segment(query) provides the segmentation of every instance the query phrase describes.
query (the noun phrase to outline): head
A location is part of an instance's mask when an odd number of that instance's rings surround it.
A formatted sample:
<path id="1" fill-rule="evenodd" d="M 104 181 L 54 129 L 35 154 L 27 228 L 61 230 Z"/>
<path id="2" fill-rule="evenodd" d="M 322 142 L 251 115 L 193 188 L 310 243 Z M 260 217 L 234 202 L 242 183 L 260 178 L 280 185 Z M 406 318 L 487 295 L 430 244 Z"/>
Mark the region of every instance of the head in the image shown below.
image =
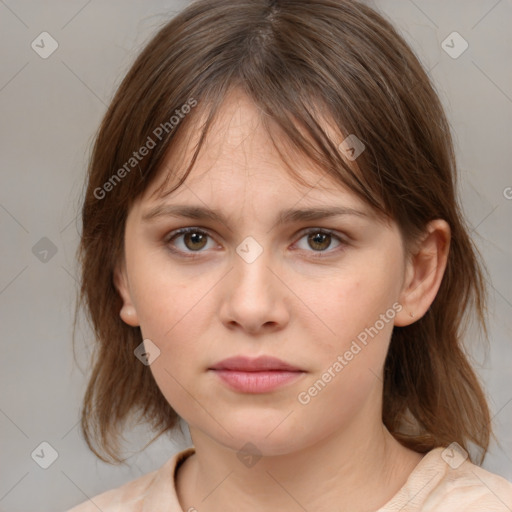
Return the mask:
<path id="1" fill-rule="evenodd" d="M 473 311 L 483 324 L 484 291 L 480 267 L 457 204 L 455 161 L 449 127 L 434 88 L 416 57 L 388 21 L 364 4 L 345 0 L 220 2 L 197 1 L 161 29 L 141 53 L 116 93 L 98 133 L 90 165 L 84 206 L 80 259 L 82 266 L 82 297 L 95 330 L 97 350 L 81 416 L 87 443 L 99 456 L 119 460 L 118 435 L 126 419 L 138 417 L 160 433 L 173 430 L 179 417 L 220 443 L 237 450 L 249 440 L 267 455 L 285 453 L 309 446 L 335 432 L 354 427 L 353 417 L 384 425 L 402 444 L 421 452 L 456 441 L 463 446 L 473 443 L 485 452 L 490 434 L 488 409 L 481 389 L 462 348 L 463 320 Z M 240 394 L 226 388 L 210 370 L 221 359 L 239 355 L 273 355 L 303 370 L 297 380 L 269 394 Z M 151 365 L 144 365 L 133 353 L 145 338 L 161 352 Z M 281 422 L 284 410 L 295 412 L 270 436 L 265 435 Z M 179 205 L 188 207 L 187 217 L 168 214 Z M 343 209 L 335 216 L 318 215 L 319 209 Z M 285 210 L 310 210 L 306 213 L 283 216 Z M 178 233 L 179 228 L 198 227 L 188 234 Z M 206 209 L 218 213 L 217 218 L 203 216 Z"/>

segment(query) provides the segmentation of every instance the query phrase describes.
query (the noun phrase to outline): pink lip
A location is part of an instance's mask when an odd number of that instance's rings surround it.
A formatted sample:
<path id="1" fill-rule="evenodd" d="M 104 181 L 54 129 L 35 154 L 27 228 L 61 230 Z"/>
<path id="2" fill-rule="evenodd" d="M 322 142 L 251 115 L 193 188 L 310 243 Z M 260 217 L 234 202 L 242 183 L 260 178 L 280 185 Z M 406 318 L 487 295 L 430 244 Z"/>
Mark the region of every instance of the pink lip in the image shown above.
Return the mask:
<path id="1" fill-rule="evenodd" d="M 229 386 L 235 390 L 248 393 L 262 393 L 271 391 L 296 379 L 302 375 L 304 371 L 298 368 L 273 357 L 263 356 L 253 359 L 241 356 L 225 359 L 208 369 L 213 371 Z"/>
<path id="2" fill-rule="evenodd" d="M 243 356 L 236 356 L 221 361 L 210 368 L 213 370 L 227 370 L 247 372 L 274 371 L 288 371 L 293 372 L 302 371 L 302 370 L 276 358 L 268 356 L 262 356 L 255 358 L 251 358 Z"/>

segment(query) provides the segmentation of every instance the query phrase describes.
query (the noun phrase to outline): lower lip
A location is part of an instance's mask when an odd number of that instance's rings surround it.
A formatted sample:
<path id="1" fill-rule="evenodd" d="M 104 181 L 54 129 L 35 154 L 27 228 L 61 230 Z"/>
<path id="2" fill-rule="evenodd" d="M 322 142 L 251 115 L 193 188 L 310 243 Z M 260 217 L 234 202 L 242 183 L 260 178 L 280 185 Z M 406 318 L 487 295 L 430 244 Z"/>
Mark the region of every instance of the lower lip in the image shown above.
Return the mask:
<path id="1" fill-rule="evenodd" d="M 299 371 L 255 371 L 251 372 L 227 370 L 213 370 L 228 386 L 237 391 L 248 393 L 265 393 L 276 389 L 299 378 L 305 372 Z"/>

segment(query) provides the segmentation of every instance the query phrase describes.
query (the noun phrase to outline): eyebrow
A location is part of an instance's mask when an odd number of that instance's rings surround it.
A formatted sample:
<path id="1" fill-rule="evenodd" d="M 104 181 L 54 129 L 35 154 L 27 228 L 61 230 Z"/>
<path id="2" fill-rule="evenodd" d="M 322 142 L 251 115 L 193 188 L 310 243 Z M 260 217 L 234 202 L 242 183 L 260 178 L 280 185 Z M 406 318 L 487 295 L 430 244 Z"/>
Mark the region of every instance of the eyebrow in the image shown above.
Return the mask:
<path id="1" fill-rule="evenodd" d="M 219 222 L 226 225 L 229 223 L 222 213 L 205 207 L 186 205 L 171 205 L 166 204 L 159 205 L 145 212 L 142 217 L 143 222 L 149 222 L 155 218 L 164 217 L 168 217 L 187 218 L 197 220 L 209 220 Z M 366 213 L 352 208 L 335 206 L 331 207 L 319 207 L 303 209 L 285 209 L 280 211 L 277 218 L 276 225 L 282 225 L 295 222 L 304 221 L 311 221 L 324 219 L 338 216 L 349 215 L 368 218 L 370 216 Z"/>

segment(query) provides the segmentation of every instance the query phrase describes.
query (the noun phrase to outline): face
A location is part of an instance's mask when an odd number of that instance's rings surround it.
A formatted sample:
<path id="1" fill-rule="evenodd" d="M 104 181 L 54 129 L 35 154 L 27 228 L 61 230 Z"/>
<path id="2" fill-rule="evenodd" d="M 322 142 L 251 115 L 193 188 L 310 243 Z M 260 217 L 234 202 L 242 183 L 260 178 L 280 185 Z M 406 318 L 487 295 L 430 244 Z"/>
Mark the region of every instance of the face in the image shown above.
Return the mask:
<path id="1" fill-rule="evenodd" d="M 219 114 L 191 174 L 180 188 L 164 198 L 152 195 L 165 177 L 166 168 L 130 210 L 125 230 L 125 261 L 116 276 L 116 283 L 125 303 L 120 316 L 131 325 L 140 325 L 143 336 L 161 351 L 150 367 L 159 388 L 174 410 L 189 424 L 191 432 L 198 431 L 221 444 L 236 450 L 250 440 L 265 455 L 290 453 L 355 427 L 380 422 L 382 370 L 393 326 L 398 316 L 407 263 L 398 226 L 383 221 L 351 191 L 325 178 L 303 158 L 297 157 L 291 163 L 311 185 L 299 184 L 289 172 L 260 123 L 258 111 L 243 95 L 233 93 Z M 293 369 L 275 364 L 251 372 L 239 362 L 221 370 L 218 363 L 238 355 L 252 360 L 261 356 L 275 357 Z M 190 159 L 196 141 L 192 138 L 179 157 L 169 155 L 168 166 Z M 207 209 L 217 216 L 203 216 Z"/>

